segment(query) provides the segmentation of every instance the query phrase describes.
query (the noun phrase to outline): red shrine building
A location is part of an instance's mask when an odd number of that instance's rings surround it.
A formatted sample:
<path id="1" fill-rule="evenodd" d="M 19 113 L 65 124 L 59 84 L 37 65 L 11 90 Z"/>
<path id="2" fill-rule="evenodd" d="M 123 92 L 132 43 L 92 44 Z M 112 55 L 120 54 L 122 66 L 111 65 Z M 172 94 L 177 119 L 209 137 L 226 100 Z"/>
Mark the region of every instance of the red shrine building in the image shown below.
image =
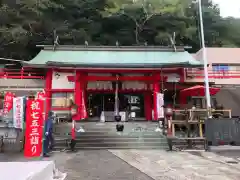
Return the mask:
<path id="1" fill-rule="evenodd" d="M 68 46 L 60 45 L 55 47 L 51 46 L 38 46 L 42 49 L 36 57 L 29 61 L 23 63 L 13 62 L 2 67 L 1 78 L 1 91 L 13 91 L 18 96 L 26 95 L 44 90 L 46 95 L 46 102 L 45 108 L 46 112 L 53 111 L 57 113 L 59 117 L 66 118 L 70 115 L 70 109 L 69 98 L 78 106 L 78 113 L 74 120 L 82 120 L 81 111 L 86 108 L 87 116 L 86 120 L 98 121 L 104 111 L 105 121 L 114 121 L 115 95 L 118 92 L 119 109 L 120 113 L 133 112 L 135 120 L 157 120 L 156 93 L 160 92 L 164 92 L 164 104 L 180 108 L 179 92 L 183 89 L 199 84 L 203 84 L 203 65 L 200 60 L 187 52 L 183 47 L 153 47 L 149 46 L 137 47 L 83 46 Z M 210 84 L 214 84 L 211 80 L 215 77 L 210 77 Z M 123 119 L 127 120 L 128 116 L 125 114 Z"/>
<path id="2" fill-rule="evenodd" d="M 45 81 L 43 88 L 46 94 L 46 112 L 51 110 L 66 117 L 70 109 L 67 99 L 72 99 L 77 106 L 79 112 L 86 108 L 88 120 L 98 120 L 104 111 L 106 121 L 113 121 L 115 94 L 117 90 L 119 105 L 119 111 L 123 113 L 127 111 L 134 112 L 134 118 L 141 120 L 157 120 L 157 107 L 153 105 L 156 100 L 156 93 L 166 91 L 164 94 L 165 103 L 173 105 L 178 103 L 177 93 L 182 89 L 191 86 L 185 83 L 185 68 L 193 68 L 202 67 L 202 63 L 194 59 L 192 55 L 185 51 L 183 47 L 177 47 L 176 49 L 169 47 L 122 47 L 60 46 L 55 47 L 51 46 L 41 46 L 42 50 L 35 58 L 23 64 L 22 69 L 23 73 L 32 71 L 31 76 L 37 79 L 34 75 L 38 75 L 42 73 L 42 81 Z M 77 120 L 83 119 L 80 113 L 74 119 Z"/>

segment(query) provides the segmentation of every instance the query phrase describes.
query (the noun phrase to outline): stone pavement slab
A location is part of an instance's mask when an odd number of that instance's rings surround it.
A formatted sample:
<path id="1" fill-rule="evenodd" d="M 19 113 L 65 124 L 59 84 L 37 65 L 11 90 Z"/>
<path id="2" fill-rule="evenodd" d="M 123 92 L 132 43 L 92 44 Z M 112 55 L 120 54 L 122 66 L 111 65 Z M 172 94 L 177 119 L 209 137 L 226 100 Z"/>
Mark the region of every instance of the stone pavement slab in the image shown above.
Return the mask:
<path id="1" fill-rule="evenodd" d="M 58 169 L 62 172 L 67 174 L 66 180 L 152 180 L 152 178 L 133 167 L 114 155 L 110 152 L 106 150 L 82 150 L 84 151 L 79 151 L 75 153 L 71 153 L 61 152 L 53 153 L 50 158 L 45 158 L 27 159 L 20 155 L 13 157 L 9 157 L 7 154 L 0 156 L 0 161 L 23 161 L 46 160 L 51 160 L 55 161 L 56 167 Z"/>
<path id="2" fill-rule="evenodd" d="M 63 152 L 53 153 L 51 157 L 47 158 L 25 159 L 22 154 L 17 155 L 7 154 L 0 154 L 0 161 L 23 161 L 46 160 L 54 160 L 57 168 L 62 172 L 67 172 L 67 180 L 146 180 L 209 180 L 240 180 L 240 159 L 225 156 L 221 156 L 215 153 L 209 152 L 196 152 L 192 153 L 184 152 L 169 152 L 158 150 L 84 150 L 73 153 L 69 153 Z M 237 163 L 229 164 L 232 161 L 238 161 Z"/>
<path id="3" fill-rule="evenodd" d="M 169 180 L 240 180 L 240 164 L 230 164 L 226 163 L 233 159 L 228 158 L 209 152 L 202 152 L 193 154 L 186 152 L 170 152 L 155 150 L 109 150 L 114 154 L 136 168 L 143 172 L 147 174 L 151 177 L 156 180 L 168 179 Z"/>
<path id="4" fill-rule="evenodd" d="M 60 164 L 56 162 L 58 167 L 60 171 L 68 173 L 67 180 L 152 180 L 152 178 L 146 175 L 137 169 L 131 166 L 114 155 L 106 150 L 87 150 L 83 151 L 79 151 L 64 163 Z"/>

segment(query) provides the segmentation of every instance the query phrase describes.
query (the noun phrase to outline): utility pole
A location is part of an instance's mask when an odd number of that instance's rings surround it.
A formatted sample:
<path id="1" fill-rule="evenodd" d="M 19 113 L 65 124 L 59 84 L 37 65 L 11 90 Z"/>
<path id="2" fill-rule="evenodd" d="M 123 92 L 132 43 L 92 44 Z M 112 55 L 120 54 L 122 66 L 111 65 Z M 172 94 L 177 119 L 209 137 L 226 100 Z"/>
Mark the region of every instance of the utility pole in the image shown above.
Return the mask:
<path id="1" fill-rule="evenodd" d="M 204 73 L 205 87 L 205 91 L 206 101 L 208 113 L 208 118 L 210 115 L 211 103 L 209 87 L 209 81 L 208 72 L 208 68 L 207 55 L 205 46 L 204 29 L 203 24 L 202 5 L 201 0 L 198 0 L 199 11 L 200 23 L 201 38 L 202 48 L 203 57 L 204 69 Z"/>

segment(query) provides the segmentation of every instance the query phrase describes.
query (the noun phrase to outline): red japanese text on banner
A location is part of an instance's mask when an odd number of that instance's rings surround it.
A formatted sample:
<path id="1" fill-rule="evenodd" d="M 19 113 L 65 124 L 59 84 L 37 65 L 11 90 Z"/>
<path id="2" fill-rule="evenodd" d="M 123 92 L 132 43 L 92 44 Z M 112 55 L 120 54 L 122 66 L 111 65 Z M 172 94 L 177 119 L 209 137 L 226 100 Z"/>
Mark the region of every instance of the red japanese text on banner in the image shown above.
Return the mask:
<path id="1" fill-rule="evenodd" d="M 10 92 L 7 92 L 5 95 L 4 99 L 4 103 L 3 114 L 6 115 L 8 114 L 13 107 L 13 102 L 14 94 Z"/>
<path id="2" fill-rule="evenodd" d="M 43 101 L 38 99 L 37 100 L 33 100 L 29 99 L 31 100 L 27 100 L 26 124 L 25 139 L 24 156 L 27 157 L 38 157 L 41 155 L 42 149 L 42 145 L 43 127 L 43 115 L 42 117 L 43 109 L 43 104 L 42 106 Z"/>

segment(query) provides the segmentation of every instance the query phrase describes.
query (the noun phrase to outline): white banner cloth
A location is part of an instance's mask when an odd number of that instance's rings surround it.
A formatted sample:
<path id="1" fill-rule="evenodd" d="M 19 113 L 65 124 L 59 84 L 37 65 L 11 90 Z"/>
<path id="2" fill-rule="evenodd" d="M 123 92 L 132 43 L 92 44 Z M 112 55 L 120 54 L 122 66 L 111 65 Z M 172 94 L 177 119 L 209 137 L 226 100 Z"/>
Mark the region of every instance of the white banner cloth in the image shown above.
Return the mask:
<path id="1" fill-rule="evenodd" d="M 17 97 L 13 99 L 13 124 L 14 128 L 23 129 L 24 112 L 24 98 L 22 97 Z"/>
<path id="2" fill-rule="evenodd" d="M 163 109 L 164 101 L 164 94 L 160 93 L 157 93 L 157 108 L 158 120 L 160 118 L 164 118 L 164 107 Z"/>

